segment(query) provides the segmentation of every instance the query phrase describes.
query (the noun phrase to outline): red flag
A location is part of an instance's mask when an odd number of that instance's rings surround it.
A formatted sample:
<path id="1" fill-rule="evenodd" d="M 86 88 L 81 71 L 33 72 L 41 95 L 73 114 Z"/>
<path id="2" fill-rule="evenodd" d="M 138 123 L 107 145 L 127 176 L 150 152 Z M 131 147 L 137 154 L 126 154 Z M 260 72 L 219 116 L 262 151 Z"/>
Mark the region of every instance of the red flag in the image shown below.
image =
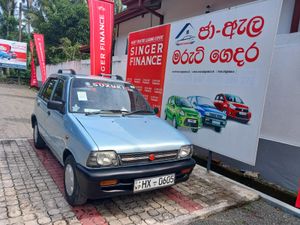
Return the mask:
<path id="1" fill-rule="evenodd" d="M 90 0 L 88 1 L 90 16 L 90 57 L 91 75 L 107 74 L 111 74 L 111 61 L 112 39 L 114 23 L 113 19 L 114 15 L 114 4 L 112 0 Z"/>
<path id="2" fill-rule="evenodd" d="M 30 40 L 30 44 L 31 60 L 31 73 L 30 86 L 32 87 L 36 86 L 34 87 L 38 87 L 38 83 L 36 73 L 35 65 L 34 60 L 34 55 L 33 57 L 34 51 L 34 45 L 33 41 Z"/>
<path id="3" fill-rule="evenodd" d="M 41 72 L 42 82 L 43 83 L 44 83 L 46 79 L 46 71 L 45 54 L 44 37 L 44 35 L 42 34 L 38 34 L 34 33 L 33 36 L 34 36 L 34 40 L 38 57 Z"/>

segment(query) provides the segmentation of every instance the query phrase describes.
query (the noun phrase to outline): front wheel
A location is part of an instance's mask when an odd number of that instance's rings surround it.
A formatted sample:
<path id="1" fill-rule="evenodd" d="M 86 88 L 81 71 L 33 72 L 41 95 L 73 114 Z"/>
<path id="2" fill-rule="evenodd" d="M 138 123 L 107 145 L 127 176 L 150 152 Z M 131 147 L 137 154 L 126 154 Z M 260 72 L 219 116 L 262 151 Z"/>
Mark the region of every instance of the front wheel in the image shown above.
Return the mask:
<path id="1" fill-rule="evenodd" d="M 67 202 L 72 206 L 80 205 L 84 204 L 87 200 L 87 199 L 80 191 L 80 186 L 79 186 L 75 171 L 76 169 L 76 164 L 75 160 L 72 155 L 69 155 L 65 161 L 64 172 L 64 189 Z"/>
<path id="2" fill-rule="evenodd" d="M 197 133 L 198 131 L 198 129 L 197 128 L 193 128 L 191 129 L 193 133 Z"/>
<path id="3" fill-rule="evenodd" d="M 46 145 L 39 132 L 39 130 L 37 122 L 35 122 L 34 125 L 33 132 L 33 136 L 34 144 L 35 148 L 40 149 L 42 149 L 46 147 Z"/>
<path id="4" fill-rule="evenodd" d="M 173 127 L 177 129 L 178 127 L 178 125 L 176 121 L 176 117 L 174 117 L 172 123 Z"/>
<path id="5" fill-rule="evenodd" d="M 215 131 L 219 133 L 220 131 L 221 133 L 221 127 L 215 127 L 215 129 L 214 127 Z"/>

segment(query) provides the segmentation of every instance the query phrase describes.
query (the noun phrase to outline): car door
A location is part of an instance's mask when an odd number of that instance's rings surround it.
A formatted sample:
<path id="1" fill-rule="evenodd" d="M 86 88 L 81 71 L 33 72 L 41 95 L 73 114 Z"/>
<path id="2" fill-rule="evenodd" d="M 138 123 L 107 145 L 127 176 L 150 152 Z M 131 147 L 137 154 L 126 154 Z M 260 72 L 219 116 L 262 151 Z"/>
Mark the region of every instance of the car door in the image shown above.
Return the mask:
<path id="1" fill-rule="evenodd" d="M 49 138 L 48 131 L 48 127 L 47 123 L 49 115 L 48 109 L 47 108 L 47 104 L 50 99 L 52 95 L 53 90 L 57 80 L 56 78 L 50 78 L 45 85 L 40 95 L 36 100 L 36 116 L 37 118 L 39 131 L 46 142 L 48 144 L 50 140 Z"/>
<path id="2" fill-rule="evenodd" d="M 60 159 L 62 159 L 63 152 L 65 148 L 66 131 L 65 128 L 65 113 L 60 112 L 57 110 L 48 109 L 49 113 L 48 122 L 47 120 L 48 126 L 49 138 L 50 140 L 52 149 L 55 155 Z M 51 98 L 51 101 L 55 101 L 65 103 L 65 89 L 66 85 L 65 84 L 65 80 L 61 79 L 58 79 Z"/>

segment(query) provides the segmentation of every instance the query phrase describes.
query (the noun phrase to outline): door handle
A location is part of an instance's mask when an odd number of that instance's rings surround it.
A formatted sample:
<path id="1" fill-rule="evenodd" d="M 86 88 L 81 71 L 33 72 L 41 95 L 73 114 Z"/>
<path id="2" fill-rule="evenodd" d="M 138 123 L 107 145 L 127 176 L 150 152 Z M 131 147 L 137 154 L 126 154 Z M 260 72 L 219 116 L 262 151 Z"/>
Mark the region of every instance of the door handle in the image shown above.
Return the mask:
<path id="1" fill-rule="evenodd" d="M 47 111 L 48 116 L 50 116 L 51 112 L 50 114 L 50 111 Z"/>

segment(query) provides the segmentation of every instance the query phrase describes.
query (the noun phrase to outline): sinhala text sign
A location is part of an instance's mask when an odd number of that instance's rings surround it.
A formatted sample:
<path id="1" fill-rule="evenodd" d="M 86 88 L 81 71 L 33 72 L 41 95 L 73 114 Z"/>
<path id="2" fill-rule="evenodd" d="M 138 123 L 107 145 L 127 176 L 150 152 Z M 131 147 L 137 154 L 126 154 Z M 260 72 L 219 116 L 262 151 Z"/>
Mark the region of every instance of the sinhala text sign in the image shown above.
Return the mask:
<path id="1" fill-rule="evenodd" d="M 168 115 L 167 119 L 183 131 L 193 143 L 202 147 L 244 162 L 250 164 L 255 164 L 258 141 L 269 75 L 274 43 L 276 35 L 282 0 L 269 0 L 246 5 L 177 22 L 171 25 L 168 60 L 166 72 L 163 104 Z M 170 96 L 176 96 L 174 107 L 167 103 Z M 190 129 L 196 125 L 200 128 L 196 132 Z M 192 115 L 195 111 L 199 114 L 200 119 Z M 176 113 L 170 113 L 175 108 Z M 173 120 L 175 115 L 175 123 Z"/>
<path id="2" fill-rule="evenodd" d="M 20 42 L 1 39 L 0 40 L 0 67 L 12 68 L 21 69 L 26 69 L 27 67 L 27 43 Z"/>
<path id="3" fill-rule="evenodd" d="M 167 55 L 164 83 L 161 116 L 169 123 L 185 134 L 194 144 L 223 155 L 254 165 L 255 161 L 265 99 L 267 88 L 274 45 L 281 8 L 282 0 L 267 0 L 248 4 L 171 23 L 168 45 L 164 45 L 164 50 L 167 50 Z M 152 65 L 148 65 L 144 72 L 140 71 L 141 65 L 130 65 L 130 60 L 127 69 L 131 80 L 135 80 L 134 71 L 142 73 L 142 79 L 138 86 L 144 94 L 150 87 L 142 80 L 149 79 L 148 72 L 152 70 Z M 151 28 L 140 32 L 144 40 L 151 36 L 151 30 L 158 28 Z M 132 47 L 129 43 L 129 60 Z M 128 43 L 132 42 L 130 38 L 135 35 L 130 34 Z M 163 64 L 160 68 L 164 68 Z"/>

